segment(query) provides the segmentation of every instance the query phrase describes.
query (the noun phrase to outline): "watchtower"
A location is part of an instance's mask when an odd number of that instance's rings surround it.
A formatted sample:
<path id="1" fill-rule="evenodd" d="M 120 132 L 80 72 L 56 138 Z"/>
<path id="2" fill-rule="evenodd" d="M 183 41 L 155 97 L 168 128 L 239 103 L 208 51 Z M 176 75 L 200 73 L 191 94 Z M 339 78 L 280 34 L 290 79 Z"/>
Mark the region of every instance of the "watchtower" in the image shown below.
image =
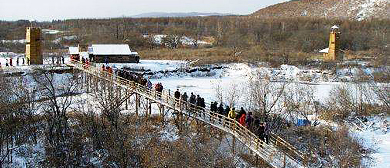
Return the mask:
<path id="1" fill-rule="evenodd" d="M 324 58 L 327 62 L 328 61 L 342 60 L 342 56 L 340 52 L 340 46 L 339 42 L 340 38 L 340 34 L 339 27 L 335 25 L 334 25 L 331 29 L 329 41 L 329 48 L 328 53 L 326 53 L 324 54 Z"/>
<path id="2" fill-rule="evenodd" d="M 36 27 L 27 27 L 26 30 L 26 53 L 27 63 L 30 64 L 43 64 L 42 49 L 41 29 Z"/>

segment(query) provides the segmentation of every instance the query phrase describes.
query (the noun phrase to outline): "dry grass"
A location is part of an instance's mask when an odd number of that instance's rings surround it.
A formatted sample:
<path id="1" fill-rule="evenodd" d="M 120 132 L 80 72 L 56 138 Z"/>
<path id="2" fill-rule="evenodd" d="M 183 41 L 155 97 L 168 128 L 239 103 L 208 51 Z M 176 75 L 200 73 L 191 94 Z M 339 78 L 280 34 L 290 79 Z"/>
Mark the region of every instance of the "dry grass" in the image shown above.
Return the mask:
<path id="1" fill-rule="evenodd" d="M 141 59 L 170 60 L 190 60 L 192 61 L 199 60 L 195 63 L 200 65 L 205 64 L 221 63 L 236 62 L 240 60 L 232 56 L 232 50 L 228 48 L 225 48 L 215 47 L 213 48 L 208 48 L 192 49 L 186 48 L 174 49 L 170 49 L 162 48 L 164 49 L 145 50 L 139 51 L 139 53 L 141 57 Z"/>

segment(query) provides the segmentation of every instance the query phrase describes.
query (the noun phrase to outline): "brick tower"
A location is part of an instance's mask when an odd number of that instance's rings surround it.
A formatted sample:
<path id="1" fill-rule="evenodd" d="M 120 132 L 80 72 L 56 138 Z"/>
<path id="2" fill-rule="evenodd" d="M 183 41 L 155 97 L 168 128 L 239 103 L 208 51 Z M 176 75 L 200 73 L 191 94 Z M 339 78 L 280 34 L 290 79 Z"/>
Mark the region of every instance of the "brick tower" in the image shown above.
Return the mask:
<path id="1" fill-rule="evenodd" d="M 329 41 L 329 48 L 328 53 L 324 55 L 325 57 L 323 58 L 327 61 L 329 61 L 342 60 L 342 56 L 340 52 L 340 47 L 339 42 L 340 36 L 339 27 L 335 25 L 335 26 L 332 27 L 331 30 Z"/>
<path id="2" fill-rule="evenodd" d="M 27 63 L 30 64 L 43 64 L 42 49 L 41 33 L 41 29 L 36 27 L 27 27 L 26 30 L 26 53 Z"/>

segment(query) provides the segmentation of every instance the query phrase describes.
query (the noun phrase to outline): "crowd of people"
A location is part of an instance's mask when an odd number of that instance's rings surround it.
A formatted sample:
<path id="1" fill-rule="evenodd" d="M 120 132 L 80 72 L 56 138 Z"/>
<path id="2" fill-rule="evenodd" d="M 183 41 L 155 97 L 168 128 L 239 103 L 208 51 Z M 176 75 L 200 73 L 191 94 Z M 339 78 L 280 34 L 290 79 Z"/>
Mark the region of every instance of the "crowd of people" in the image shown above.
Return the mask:
<path id="1" fill-rule="evenodd" d="M 236 111 L 235 107 L 224 106 L 223 103 L 219 103 L 215 101 L 216 102 L 211 102 L 210 107 L 210 111 L 235 120 L 241 125 L 245 127 L 255 134 L 264 142 L 269 143 L 270 129 L 270 127 L 265 123 L 267 122 L 261 122 L 260 118 L 256 116 L 254 116 L 252 112 L 246 112 L 243 107 L 237 112 Z M 195 107 L 195 106 L 200 108 L 201 109 L 205 109 L 206 107 L 204 99 L 198 95 L 196 95 L 191 92 L 191 94 L 188 100 L 191 106 Z M 176 100 L 180 100 L 184 102 L 187 102 L 188 96 L 186 92 L 185 91 L 182 95 L 179 90 L 178 88 L 175 92 L 174 96 Z"/>

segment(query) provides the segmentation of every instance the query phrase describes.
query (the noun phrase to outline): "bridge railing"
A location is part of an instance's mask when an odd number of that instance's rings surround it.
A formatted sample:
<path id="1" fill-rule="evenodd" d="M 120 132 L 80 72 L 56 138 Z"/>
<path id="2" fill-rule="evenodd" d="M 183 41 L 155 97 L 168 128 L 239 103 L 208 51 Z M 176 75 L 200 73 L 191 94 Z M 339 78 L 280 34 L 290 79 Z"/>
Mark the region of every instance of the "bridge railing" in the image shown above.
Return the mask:
<path id="1" fill-rule="evenodd" d="M 195 115 L 191 117 L 201 119 L 207 123 L 230 130 L 240 141 L 258 154 L 267 161 L 270 161 L 276 154 L 269 145 L 262 141 L 259 137 L 237 121 L 220 114 L 212 112 L 208 109 L 197 106 L 188 102 L 184 102 L 180 99 L 176 99 L 175 97 L 171 96 L 169 92 L 165 90 L 161 93 L 152 88 L 150 89 L 145 86 L 135 82 L 110 73 L 94 66 L 88 66 L 78 63 L 72 63 L 75 67 L 93 75 L 96 75 L 106 80 L 123 86 L 127 88 L 132 88 L 137 92 L 142 93 L 157 101 L 161 101 L 166 103 L 172 108 L 181 113 L 185 112 L 188 115 Z M 283 151 L 284 158 L 286 155 L 297 163 L 303 165 L 307 164 L 305 156 L 289 143 L 280 137 L 274 134 L 270 135 L 271 142 L 274 146 Z"/>

